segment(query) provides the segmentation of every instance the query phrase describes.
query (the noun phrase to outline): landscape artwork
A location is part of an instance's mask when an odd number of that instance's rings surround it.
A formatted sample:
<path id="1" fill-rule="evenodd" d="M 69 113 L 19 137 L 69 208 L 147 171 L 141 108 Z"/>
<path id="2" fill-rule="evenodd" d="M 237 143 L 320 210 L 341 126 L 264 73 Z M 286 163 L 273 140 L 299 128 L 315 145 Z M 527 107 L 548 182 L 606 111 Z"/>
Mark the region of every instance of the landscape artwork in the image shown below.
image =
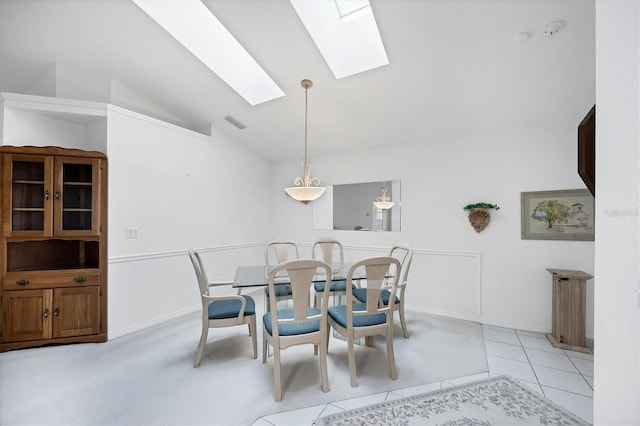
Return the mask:
<path id="1" fill-rule="evenodd" d="M 572 240 L 594 241 L 594 198 L 588 190 L 557 190 L 553 191 L 521 192 L 521 239 Z"/>

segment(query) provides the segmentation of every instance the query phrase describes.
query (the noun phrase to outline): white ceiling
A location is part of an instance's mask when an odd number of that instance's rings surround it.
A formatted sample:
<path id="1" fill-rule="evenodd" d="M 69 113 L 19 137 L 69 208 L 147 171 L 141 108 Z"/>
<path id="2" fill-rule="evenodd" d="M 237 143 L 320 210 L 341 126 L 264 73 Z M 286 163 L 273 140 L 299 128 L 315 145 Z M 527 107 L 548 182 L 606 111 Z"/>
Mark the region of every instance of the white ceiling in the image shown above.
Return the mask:
<path id="1" fill-rule="evenodd" d="M 532 126 L 553 122 L 578 123 L 595 102 L 595 0 L 370 0 L 391 64 L 336 81 L 288 0 L 204 0 L 204 2 L 286 93 L 284 97 L 252 107 L 129 0 L 0 0 L 0 92 L 37 93 L 31 86 L 57 65 L 83 76 L 104 76 L 134 90 L 145 100 L 136 103 L 129 97 L 127 107 L 194 128 L 211 123 L 271 160 L 302 158 L 304 135 L 304 91 L 299 82 L 306 77 L 315 83 L 309 91 L 309 157 L 399 143 L 423 143 L 509 127 Z M 566 20 L 565 29 L 550 37 L 542 35 L 543 28 L 553 20 Z M 230 115 L 248 127 L 242 131 L 234 128 L 223 117 Z M 513 43 L 514 36 L 525 31 L 533 35 L 526 43 Z M 119 104 L 117 95 L 103 101 Z"/>

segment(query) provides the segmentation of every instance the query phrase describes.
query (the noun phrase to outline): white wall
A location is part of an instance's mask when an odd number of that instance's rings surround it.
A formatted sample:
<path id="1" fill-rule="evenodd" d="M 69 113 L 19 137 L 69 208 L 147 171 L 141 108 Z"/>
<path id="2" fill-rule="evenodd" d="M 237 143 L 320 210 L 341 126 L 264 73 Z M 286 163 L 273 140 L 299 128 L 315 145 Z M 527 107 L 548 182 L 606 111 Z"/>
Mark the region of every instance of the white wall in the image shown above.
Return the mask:
<path id="1" fill-rule="evenodd" d="M 188 248 L 197 248 L 203 251 L 210 279 L 232 279 L 237 265 L 262 262 L 262 244 L 266 241 L 270 216 L 269 167 L 267 162 L 219 133 L 209 137 L 119 108 L 110 106 L 108 116 L 109 205 L 109 316 L 110 338 L 136 330 L 199 308 L 199 300 L 193 269 L 186 254 Z M 139 238 L 127 238 L 127 228 L 137 228 Z"/>
<path id="2" fill-rule="evenodd" d="M 402 209 L 402 232 L 312 231 L 312 209 L 289 198 L 283 190 L 299 172 L 297 161 L 279 163 L 273 166 L 274 222 L 274 238 L 289 238 L 309 244 L 318 236 L 334 236 L 343 242 L 352 258 L 386 251 L 391 244 L 398 242 L 411 244 L 415 251 L 410 279 L 408 308 L 480 321 L 501 326 L 545 332 L 551 331 L 551 274 L 544 268 L 577 269 L 593 274 L 594 243 L 581 241 L 552 241 L 524 240 L 520 238 L 521 221 L 520 192 L 529 191 L 586 188 L 577 174 L 577 125 L 583 117 L 576 117 L 575 122 L 542 126 L 528 129 L 504 129 L 488 134 L 475 134 L 464 139 L 431 141 L 330 157 L 312 157 L 314 173 L 325 185 L 389 179 L 401 179 Z M 498 203 L 500 210 L 491 212 L 491 223 L 482 233 L 477 233 L 469 224 L 463 205 L 479 201 Z M 588 282 L 587 337 L 593 337 L 593 289 L 597 278 Z"/>
<path id="3" fill-rule="evenodd" d="M 89 150 L 105 151 L 107 134 L 106 129 L 106 104 L 102 103 L 28 95 L 23 95 L 8 93 L 3 93 L 0 97 L 0 106 L 3 115 L 0 131 L 0 144 L 20 146 L 56 146 Z"/>
<path id="4" fill-rule="evenodd" d="M 111 105 L 44 97 L 3 94 L 2 101 L 0 144 L 49 146 L 106 151 L 109 165 L 108 278 L 109 339 L 116 337 L 201 308 L 193 269 L 187 257 L 187 249 L 197 248 L 201 253 L 211 279 L 233 279 L 237 265 L 263 263 L 263 245 L 269 234 L 271 207 L 269 163 L 214 129 L 210 137 Z M 129 227 L 137 230 L 138 238 L 126 238 Z"/>
<path id="5" fill-rule="evenodd" d="M 9 145 L 24 146 L 28 145 L 37 146 L 64 146 L 70 148 L 87 149 L 87 129 L 83 123 L 62 120 L 39 114 L 35 114 L 26 110 L 6 108 L 5 111 L 5 123 L 3 135 L 3 145 Z"/>
<path id="6" fill-rule="evenodd" d="M 640 329 L 639 318 L 640 294 L 636 292 L 640 284 L 639 260 L 640 256 L 639 238 L 640 176 L 640 2 L 628 0 L 598 0 L 596 4 L 596 86 L 597 110 L 596 195 L 598 200 L 596 222 L 596 251 L 595 274 L 598 281 L 595 290 L 595 332 L 596 350 L 594 356 L 594 424 L 611 425 L 640 425 Z"/>

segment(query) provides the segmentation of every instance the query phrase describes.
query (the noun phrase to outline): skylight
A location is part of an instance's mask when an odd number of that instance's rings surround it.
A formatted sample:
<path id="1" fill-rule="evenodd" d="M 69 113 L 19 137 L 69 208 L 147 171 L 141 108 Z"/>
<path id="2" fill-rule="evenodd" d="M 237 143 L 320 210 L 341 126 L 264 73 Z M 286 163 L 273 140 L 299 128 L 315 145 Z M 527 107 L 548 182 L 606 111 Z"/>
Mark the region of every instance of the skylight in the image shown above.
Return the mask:
<path id="1" fill-rule="evenodd" d="M 255 105 L 284 96 L 284 93 L 251 56 L 201 1 L 197 0 L 133 0 L 137 5 L 240 95 L 251 105 Z"/>
<path id="2" fill-rule="evenodd" d="M 341 0 L 327 1 L 305 0 L 290 0 L 290 1 L 336 78 L 339 79 L 385 65 L 389 63 L 383 43 L 370 5 L 368 0 Z"/>

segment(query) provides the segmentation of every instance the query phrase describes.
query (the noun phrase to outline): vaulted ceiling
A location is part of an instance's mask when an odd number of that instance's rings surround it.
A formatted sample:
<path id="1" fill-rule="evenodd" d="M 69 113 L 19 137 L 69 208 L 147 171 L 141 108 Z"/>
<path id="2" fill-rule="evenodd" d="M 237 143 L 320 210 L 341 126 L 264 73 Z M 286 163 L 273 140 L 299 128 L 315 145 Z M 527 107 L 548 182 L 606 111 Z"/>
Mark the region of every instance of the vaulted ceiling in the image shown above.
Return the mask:
<path id="1" fill-rule="evenodd" d="M 129 0 L 0 0 L 0 91 L 38 94 L 44 77 L 56 69 L 67 90 L 57 89 L 59 97 L 72 92 L 76 97 L 110 102 L 197 130 L 209 123 L 272 161 L 303 156 L 304 121 L 304 91 L 299 82 L 306 77 L 315 83 L 309 91 L 309 156 L 315 156 L 399 143 L 424 143 L 507 128 L 542 125 L 559 122 L 578 123 L 595 102 L 595 6 L 593 0 L 370 0 L 390 64 L 339 80 L 335 78 L 288 0 L 203 0 L 208 7 L 285 92 L 286 96 L 252 107 Z M 102 79 L 112 84 L 108 95 L 92 93 L 91 83 Z M 560 19 L 566 24 L 563 30 L 549 37 L 542 33 L 546 25 Z M 229 115 L 248 127 L 241 131 L 223 119 Z M 526 42 L 514 42 L 514 36 L 527 31 L 530 37 Z M 68 86 L 77 83 L 78 87 L 72 91 Z"/>

